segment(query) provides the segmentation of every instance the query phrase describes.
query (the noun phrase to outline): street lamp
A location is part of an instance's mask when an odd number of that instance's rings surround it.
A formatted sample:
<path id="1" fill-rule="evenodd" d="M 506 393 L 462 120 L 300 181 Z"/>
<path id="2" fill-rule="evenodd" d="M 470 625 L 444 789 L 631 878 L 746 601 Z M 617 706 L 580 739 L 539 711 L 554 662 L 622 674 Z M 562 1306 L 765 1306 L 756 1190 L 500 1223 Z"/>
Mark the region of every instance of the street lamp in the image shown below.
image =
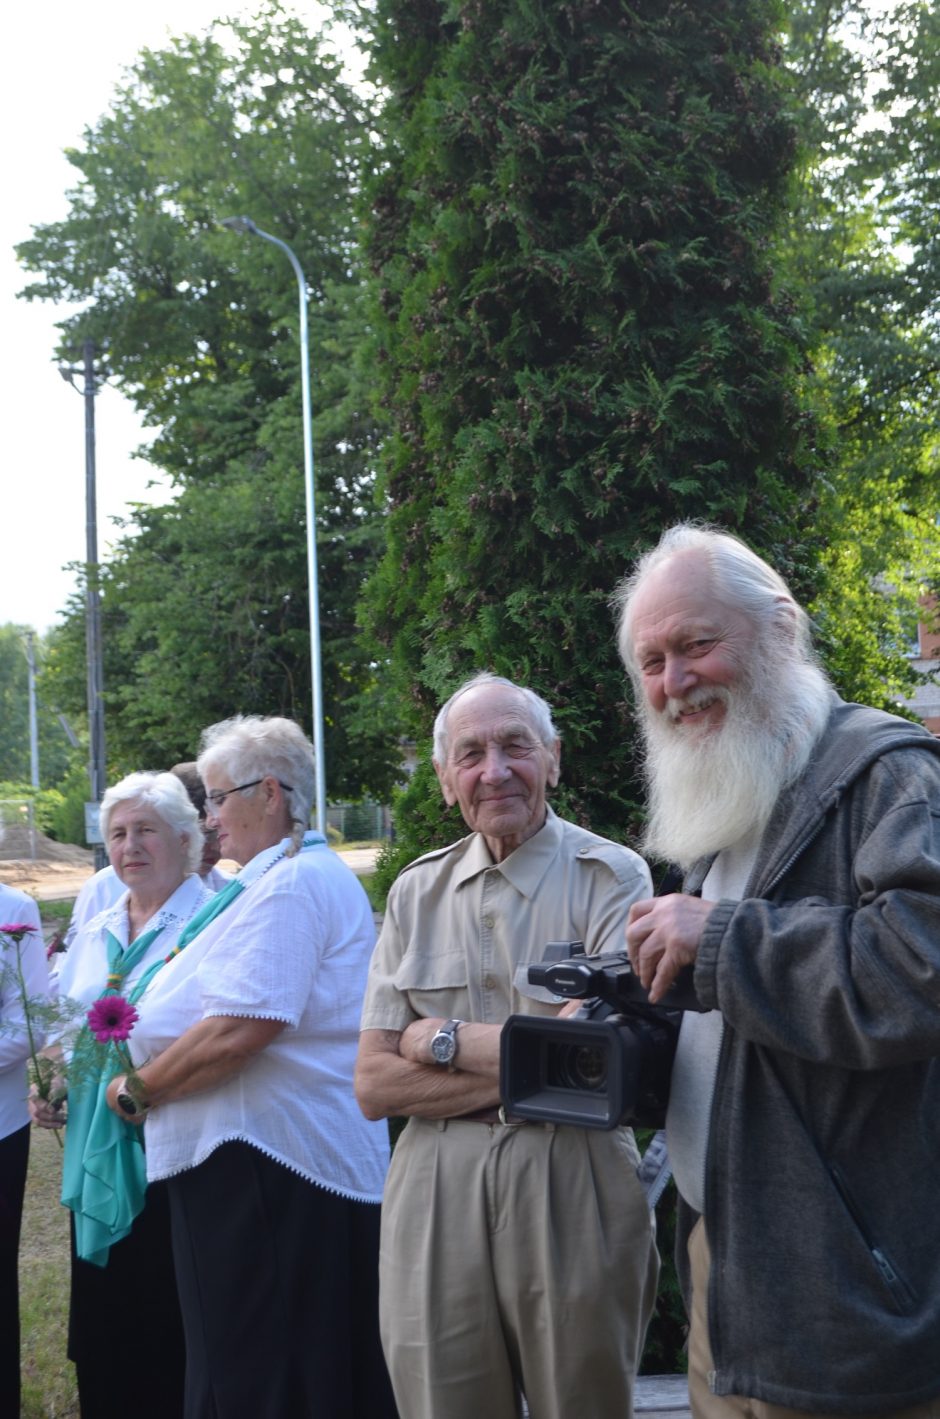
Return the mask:
<path id="1" fill-rule="evenodd" d="M 301 361 L 307 537 L 307 565 L 313 712 L 313 735 L 316 783 L 315 800 L 316 828 L 326 836 L 326 800 L 323 723 L 320 633 L 315 514 L 315 496 L 308 325 L 307 310 L 308 293 L 306 280 L 298 259 L 290 246 L 282 240 L 262 230 L 248 216 L 222 218 L 221 225 L 236 232 L 260 237 L 281 249 L 289 259 L 298 283 Z"/>

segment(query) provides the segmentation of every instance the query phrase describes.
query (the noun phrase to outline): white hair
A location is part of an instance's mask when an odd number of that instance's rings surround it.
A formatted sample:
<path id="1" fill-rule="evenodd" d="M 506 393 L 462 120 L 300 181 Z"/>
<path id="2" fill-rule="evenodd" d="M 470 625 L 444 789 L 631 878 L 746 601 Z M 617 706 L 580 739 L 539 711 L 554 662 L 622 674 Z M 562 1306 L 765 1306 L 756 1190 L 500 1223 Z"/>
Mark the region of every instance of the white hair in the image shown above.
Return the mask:
<path id="1" fill-rule="evenodd" d="M 524 701 L 528 718 L 542 744 L 552 752 L 560 736 L 552 720 L 552 712 L 547 702 L 529 688 L 518 685 L 506 678 L 487 672 L 480 672 L 461 684 L 440 709 L 435 719 L 433 731 L 433 761 L 442 766 L 446 764 L 449 747 L 447 723 L 449 714 L 456 701 L 469 692 L 488 685 L 498 685 L 513 691 Z"/>
<path id="2" fill-rule="evenodd" d="M 688 521 L 677 524 L 665 531 L 658 544 L 639 558 L 633 570 L 616 588 L 611 602 L 618 615 L 618 647 L 621 657 L 635 687 L 639 688 L 639 671 L 636 662 L 632 637 L 632 614 L 637 595 L 650 574 L 677 555 L 687 552 L 698 552 L 707 564 L 714 593 L 725 603 L 747 616 L 765 645 L 778 638 L 792 647 L 792 657 L 803 663 L 815 665 L 817 661 L 812 645 L 809 617 L 796 601 L 783 579 L 775 570 L 734 535 L 713 527 Z"/>
<path id="3" fill-rule="evenodd" d="M 781 792 L 801 775 L 828 720 L 833 693 L 812 649 L 809 619 L 779 574 L 739 539 L 716 528 L 686 521 L 669 528 L 617 589 L 612 602 L 618 612 L 618 648 L 636 691 L 638 714 L 646 745 L 645 771 L 649 792 L 649 817 L 643 845 L 652 854 L 687 867 L 698 858 L 721 851 L 749 836 L 756 840 L 764 830 Z M 686 705 L 724 701 L 725 719 L 715 734 L 689 738 L 677 725 L 669 705 L 657 712 L 645 697 L 634 648 L 632 617 L 636 599 L 650 575 L 680 555 L 697 554 L 706 566 L 711 594 L 749 620 L 754 632 L 753 645 L 735 685 L 694 688 L 683 697 Z"/>
<path id="4" fill-rule="evenodd" d="M 236 783 L 273 776 L 280 783 L 294 828 L 294 850 L 298 849 L 309 822 L 315 787 L 315 763 L 313 745 L 294 721 L 280 716 L 238 716 L 214 724 L 203 731 L 197 765 L 200 776 L 204 778 L 208 769 L 220 769 Z"/>
<path id="5" fill-rule="evenodd" d="M 757 843 L 783 790 L 802 775 L 828 719 L 832 703 L 832 691 L 823 673 L 815 666 L 774 657 L 773 653 L 752 658 L 745 678 L 733 688 L 714 686 L 688 692 L 684 702 L 693 705 L 698 697 L 724 700 L 727 718 L 716 733 L 689 739 L 668 713 L 658 713 L 641 697 L 638 710 L 646 747 L 644 768 L 649 794 L 649 816 L 643 842 L 646 852 L 686 868 L 698 859 L 730 847 L 749 837 Z"/>
<path id="6" fill-rule="evenodd" d="M 189 873 L 198 871 L 203 854 L 203 837 L 198 813 L 180 780 L 172 773 L 137 772 L 129 775 L 107 789 L 100 808 L 100 827 L 103 840 L 107 843 L 110 818 L 114 809 L 119 803 L 136 802 L 151 808 L 171 829 L 186 841 L 185 871 Z"/>

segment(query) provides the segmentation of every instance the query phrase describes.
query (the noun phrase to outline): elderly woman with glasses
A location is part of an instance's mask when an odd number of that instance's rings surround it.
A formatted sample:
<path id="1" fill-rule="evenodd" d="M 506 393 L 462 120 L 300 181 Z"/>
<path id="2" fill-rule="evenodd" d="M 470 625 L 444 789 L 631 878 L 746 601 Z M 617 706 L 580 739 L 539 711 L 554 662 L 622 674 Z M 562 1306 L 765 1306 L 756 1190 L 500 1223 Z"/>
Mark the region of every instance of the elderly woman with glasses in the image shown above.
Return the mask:
<path id="1" fill-rule="evenodd" d="M 67 1108 L 43 1100 L 33 1088 L 29 1102 L 34 1121 L 41 1127 L 66 1127 L 62 1200 L 72 1213 L 72 1250 L 68 1353 L 75 1365 L 82 1419 L 121 1419 L 131 1410 L 137 1419 L 173 1419 L 182 1414 L 185 1360 L 183 1334 L 170 1244 L 170 1219 L 165 1183 L 148 1184 L 140 1131 L 116 1119 L 106 1102 L 105 1089 L 120 1061 L 114 1044 L 95 1048 L 87 1026 L 69 1044 Z M 204 842 L 198 814 L 179 778 L 169 773 L 133 773 L 107 790 L 100 811 L 101 831 L 122 895 L 81 927 L 66 954 L 55 956 L 57 994 L 99 1012 L 104 1033 L 113 1027 L 115 1040 L 133 1023 L 132 1008 L 213 897 L 198 876 Z M 115 1333 L 133 1334 L 138 1326 L 154 1361 L 143 1383 L 138 1377 L 131 1396 L 115 1370 Z"/>
<path id="2" fill-rule="evenodd" d="M 283 718 L 235 717 L 205 731 L 198 766 L 207 790 L 207 813 L 224 856 L 243 864 L 237 878 L 214 899 L 215 915 L 160 972 L 142 999 L 131 1044 L 136 1070 L 111 1080 L 110 1107 L 133 1123 L 146 1118 L 148 1177 L 167 1181 L 172 1219 L 173 1247 L 187 1347 L 186 1419 L 361 1419 L 395 1415 L 377 1332 L 377 1263 L 379 1210 L 388 1152 L 386 1129 L 363 1120 L 351 1092 L 360 1006 L 374 938 L 372 911 L 362 887 L 320 835 L 307 830 L 314 783 L 313 747 L 294 723 Z"/>

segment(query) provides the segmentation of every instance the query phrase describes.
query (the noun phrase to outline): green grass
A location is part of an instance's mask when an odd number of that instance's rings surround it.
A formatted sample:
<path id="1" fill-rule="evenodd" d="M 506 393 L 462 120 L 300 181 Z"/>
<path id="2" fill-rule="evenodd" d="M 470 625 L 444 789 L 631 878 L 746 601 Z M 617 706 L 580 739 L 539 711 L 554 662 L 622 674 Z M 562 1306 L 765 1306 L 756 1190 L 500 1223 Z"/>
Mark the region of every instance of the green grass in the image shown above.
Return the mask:
<path id="1" fill-rule="evenodd" d="M 374 874 L 360 874 L 359 880 L 367 894 L 374 912 L 384 912 L 385 906 L 385 895 L 376 884 Z"/>
<path id="2" fill-rule="evenodd" d="M 38 900 L 42 920 L 44 924 L 59 926 L 63 924 L 68 924 L 74 904 L 74 898 L 60 900 Z"/>
<path id="3" fill-rule="evenodd" d="M 59 1202 L 63 1154 L 51 1132 L 33 1128 L 20 1253 L 20 1290 L 22 1397 L 21 1419 L 78 1419 L 79 1411 L 73 1368 L 66 1355 L 69 1279 L 68 1213 Z"/>

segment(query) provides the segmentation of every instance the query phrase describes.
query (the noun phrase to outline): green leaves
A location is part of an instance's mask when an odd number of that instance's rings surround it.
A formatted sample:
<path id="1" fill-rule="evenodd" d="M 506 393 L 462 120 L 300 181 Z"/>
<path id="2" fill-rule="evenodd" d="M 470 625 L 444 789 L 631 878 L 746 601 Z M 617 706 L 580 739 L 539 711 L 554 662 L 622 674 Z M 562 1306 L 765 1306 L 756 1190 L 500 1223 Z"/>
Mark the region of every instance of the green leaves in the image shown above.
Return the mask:
<path id="1" fill-rule="evenodd" d="M 6 781 L 8 787 L 29 784 L 31 763 L 29 728 L 29 686 L 25 628 L 6 623 L 0 627 L 0 781 Z M 43 671 L 48 645 L 37 636 L 34 643 L 40 783 L 45 790 L 57 783 L 68 767 L 71 753 L 67 737 L 56 713 L 62 708 Z M 48 822 L 44 814 L 43 827 Z"/>
<path id="2" fill-rule="evenodd" d="M 938 467 L 935 421 L 940 375 L 936 270 L 940 79 L 940 36 L 935 7 L 918 3 L 881 7 L 849 2 L 835 9 L 808 0 L 793 9 L 788 54 L 805 142 L 789 241 L 779 244 L 779 258 L 804 293 L 807 339 L 815 367 L 806 389 L 825 412 L 829 477 L 820 490 L 820 591 L 813 608 L 828 665 L 846 696 L 892 709 L 913 684 L 908 651 L 922 591 L 940 566 L 940 539 L 936 527 Z"/>
<path id="3" fill-rule="evenodd" d="M 108 736 L 114 769 L 188 758 L 205 721 L 241 708 L 306 715 L 310 700 L 296 284 L 282 252 L 219 228 L 218 218 L 243 212 L 296 249 L 309 286 L 329 792 L 354 796 L 393 782 L 400 720 L 421 739 L 439 702 L 462 676 L 484 666 L 531 682 L 552 701 L 565 727 L 566 802 L 576 817 L 623 836 L 640 818 L 632 730 L 606 602 L 634 555 L 678 517 L 704 517 L 741 532 L 812 601 L 828 659 L 845 694 L 890 702 L 905 686 L 904 630 L 921 585 L 936 577 L 938 336 L 940 47 L 935 6 L 915 0 L 869 16 L 864 0 L 706 3 L 380 0 L 369 14 L 375 111 L 339 80 L 337 64 L 298 20 L 267 4 L 253 22 L 222 24 L 143 55 L 70 159 L 75 173 L 69 214 L 20 245 L 31 297 L 81 303 L 62 326 L 62 350 L 89 333 L 155 433 L 150 454 L 174 483 L 170 507 L 138 511 L 103 578 Z M 46 671 L 61 709 L 83 708 L 82 606 L 74 603 Z M 430 842 L 432 813 L 415 841 Z"/>
<path id="4" fill-rule="evenodd" d="M 63 347 L 87 332 L 104 352 L 110 373 L 157 431 L 148 455 L 172 478 L 176 497 L 166 508 L 140 508 L 103 574 L 103 609 L 108 744 L 112 770 L 191 759 L 205 724 L 236 711 L 291 714 L 309 727 L 311 703 L 297 283 L 286 257 L 268 243 L 221 230 L 219 218 L 244 213 L 294 248 L 308 282 L 328 787 L 331 795 L 358 797 L 367 785 L 380 794 L 394 775 L 396 716 L 387 708 L 366 724 L 362 704 L 382 699 L 373 662 L 356 637 L 355 602 L 381 532 L 369 455 L 375 428 L 357 374 L 357 352 L 365 335 L 358 276 L 352 265 L 353 199 L 367 145 L 367 119 L 359 99 L 339 78 L 339 65 L 297 19 L 270 3 L 250 22 L 223 23 L 140 56 L 106 113 L 71 156 L 77 175 L 67 218 L 38 230 L 18 251 L 36 277 L 26 295 L 83 302 L 82 313 L 63 321 Z M 82 610 L 76 605 L 61 636 L 73 663 L 80 659 Z M 84 697 L 78 675 L 63 675 L 76 709 Z"/>

